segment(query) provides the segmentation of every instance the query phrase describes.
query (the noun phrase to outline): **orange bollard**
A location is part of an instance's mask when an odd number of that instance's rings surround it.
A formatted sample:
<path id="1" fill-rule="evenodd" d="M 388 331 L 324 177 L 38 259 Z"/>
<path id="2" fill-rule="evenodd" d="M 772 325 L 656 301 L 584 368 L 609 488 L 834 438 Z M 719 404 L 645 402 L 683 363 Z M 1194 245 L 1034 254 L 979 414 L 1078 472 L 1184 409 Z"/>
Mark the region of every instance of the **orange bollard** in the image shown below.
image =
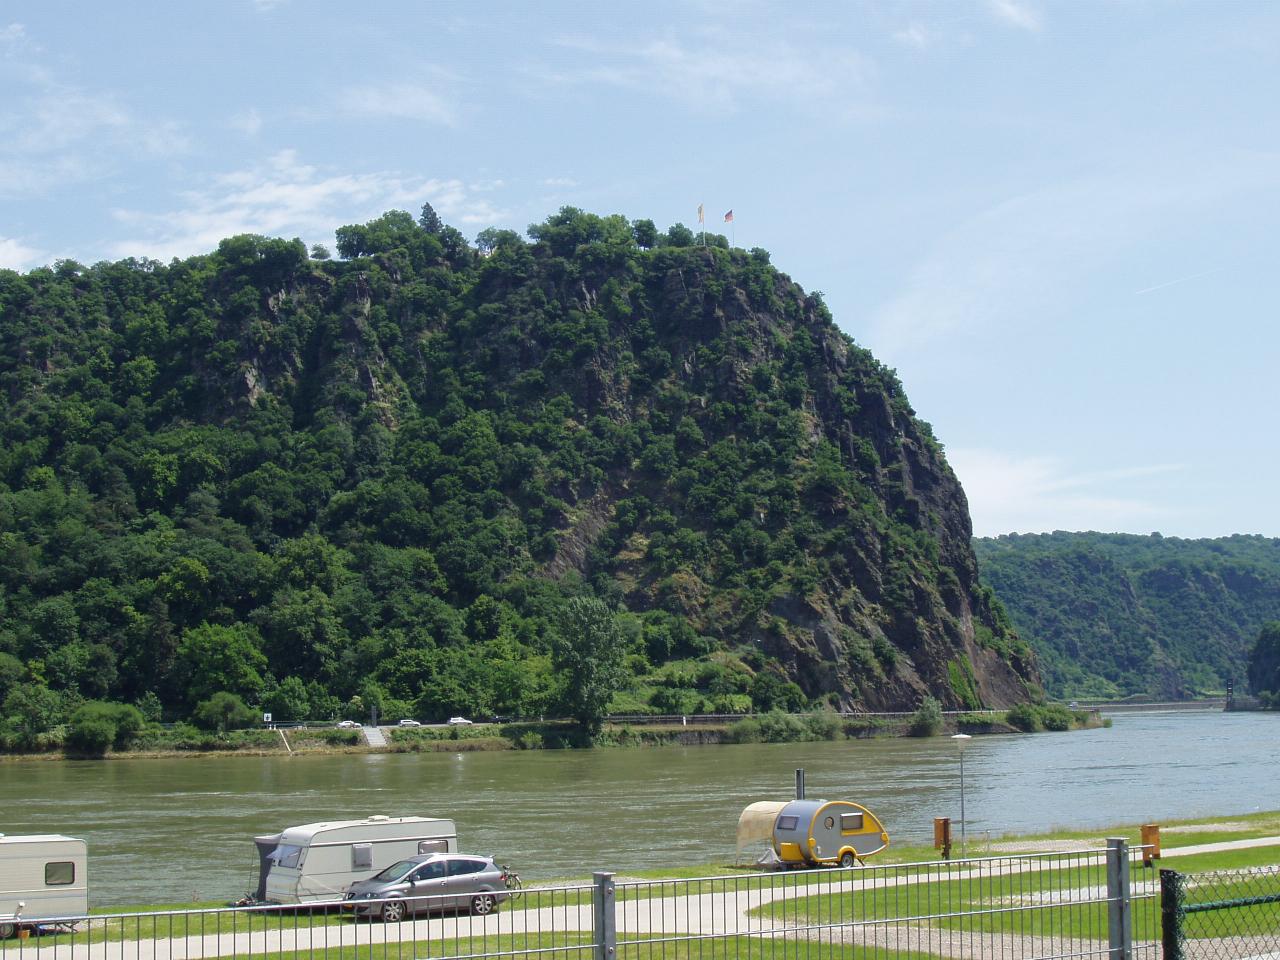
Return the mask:
<path id="1" fill-rule="evenodd" d="M 947 817 L 936 817 L 933 822 L 934 826 L 934 846 L 942 851 L 941 855 L 943 859 L 950 859 L 951 847 L 951 819 Z"/>
<path id="2" fill-rule="evenodd" d="M 1153 859 L 1160 859 L 1160 825 L 1155 823 L 1149 823 L 1141 825 L 1141 841 L 1143 848 L 1143 865 L 1150 867 Z"/>

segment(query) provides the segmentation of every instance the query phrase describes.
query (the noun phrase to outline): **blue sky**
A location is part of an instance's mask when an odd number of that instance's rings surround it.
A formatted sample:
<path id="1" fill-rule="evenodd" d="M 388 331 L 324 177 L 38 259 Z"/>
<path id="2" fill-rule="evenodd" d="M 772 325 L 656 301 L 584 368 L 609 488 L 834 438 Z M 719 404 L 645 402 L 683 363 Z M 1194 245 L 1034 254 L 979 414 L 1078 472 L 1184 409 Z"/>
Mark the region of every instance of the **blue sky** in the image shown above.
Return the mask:
<path id="1" fill-rule="evenodd" d="M 694 226 L 700 201 L 714 223 L 732 207 L 734 242 L 771 250 L 774 263 L 810 290 L 822 290 L 841 328 L 898 371 L 919 414 L 932 423 L 967 491 L 977 534 L 1092 529 L 1193 537 L 1280 532 L 1278 410 L 1280 163 L 1280 6 L 1273 3 L 991 0 L 837 3 L 347 3 L 295 0 L 112 4 L 9 0 L 0 5 L 0 265 L 24 270 L 50 261 L 182 256 L 208 251 L 224 236 L 247 231 L 331 244 L 334 227 L 429 202 L 468 237 L 491 225 L 523 229 L 564 205 Z"/>

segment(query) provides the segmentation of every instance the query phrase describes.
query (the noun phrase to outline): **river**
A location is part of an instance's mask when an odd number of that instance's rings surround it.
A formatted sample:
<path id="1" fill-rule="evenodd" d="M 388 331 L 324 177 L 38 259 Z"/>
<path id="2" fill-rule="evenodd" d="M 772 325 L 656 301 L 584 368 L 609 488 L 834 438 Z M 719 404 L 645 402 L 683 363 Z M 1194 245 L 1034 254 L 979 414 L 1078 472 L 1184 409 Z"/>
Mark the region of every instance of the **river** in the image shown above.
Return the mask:
<path id="1" fill-rule="evenodd" d="M 878 813 L 894 839 L 926 842 L 935 816 L 960 817 L 959 760 L 956 743 L 944 737 L 811 743 L 453 754 L 316 755 L 5 763 L 0 766 L 0 833 L 61 832 L 89 840 L 91 904 L 95 906 L 234 899 L 254 888 L 256 863 L 251 837 L 307 822 L 373 814 L 446 816 L 457 821 L 461 850 L 495 855 L 530 880 L 588 876 L 595 868 L 624 872 L 686 863 L 728 865 L 734 860 L 736 817 L 750 801 L 791 797 L 796 766 L 805 768 L 809 796 L 856 800 Z M 1116 714 L 1112 727 L 1078 732 L 976 737 L 966 746 L 964 761 L 967 830 L 971 846 L 993 835 L 1235 814 L 1280 808 L 1280 714 L 1181 711 Z"/>

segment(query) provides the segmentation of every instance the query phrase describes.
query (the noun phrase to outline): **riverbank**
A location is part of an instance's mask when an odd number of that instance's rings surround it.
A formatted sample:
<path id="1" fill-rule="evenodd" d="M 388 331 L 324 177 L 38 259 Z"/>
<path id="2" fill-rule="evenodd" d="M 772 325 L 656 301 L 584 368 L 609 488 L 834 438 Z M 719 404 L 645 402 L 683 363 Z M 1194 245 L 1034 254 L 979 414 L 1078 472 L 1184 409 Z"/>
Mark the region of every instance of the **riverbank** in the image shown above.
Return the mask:
<path id="1" fill-rule="evenodd" d="M 1206 870 L 1280 863 L 1280 810 L 1239 816 L 1176 820 L 1160 824 L 1161 860 L 1176 860 L 1179 870 Z M 1124 837 L 1133 848 L 1142 844 L 1142 824 L 1120 824 L 1106 828 L 1082 831 L 1063 831 L 971 840 L 968 856 L 976 857 L 1065 852 L 1104 848 L 1108 838 Z M 721 862 L 707 862 L 660 869 L 636 870 L 617 875 L 619 880 L 664 881 L 760 872 L 758 866 Z M 934 862 L 940 858 L 939 851 L 928 845 L 893 844 L 868 862 L 868 866 L 877 866 Z M 186 909 L 211 909 L 226 905 L 219 901 L 120 905 L 92 909 L 94 915 Z M 557 888 L 587 883 L 590 879 L 576 874 L 542 880 L 530 887 Z M 962 855 L 958 843 L 952 854 L 959 859 Z M 835 868 L 816 867 L 814 873 L 822 873 Z"/>
<path id="2" fill-rule="evenodd" d="M 704 723 L 697 717 L 658 723 L 608 722 L 594 739 L 574 723 L 559 721 L 407 727 L 381 727 L 387 746 L 369 746 L 361 729 L 322 727 L 274 727 L 216 732 L 202 731 L 187 724 L 147 725 L 126 748 L 88 756 L 68 752 L 56 736 L 45 741 L 42 750 L 1 754 L 3 760 L 130 759 L 219 756 L 272 756 L 296 754 L 456 753 L 682 745 L 687 746 L 744 743 L 798 743 L 854 739 L 935 736 L 963 733 L 973 736 L 1096 728 L 1110 724 L 1095 711 L 1023 706 L 1009 711 L 942 715 L 924 728 L 918 715 L 846 716 L 832 712 L 762 714 L 731 722 Z"/>

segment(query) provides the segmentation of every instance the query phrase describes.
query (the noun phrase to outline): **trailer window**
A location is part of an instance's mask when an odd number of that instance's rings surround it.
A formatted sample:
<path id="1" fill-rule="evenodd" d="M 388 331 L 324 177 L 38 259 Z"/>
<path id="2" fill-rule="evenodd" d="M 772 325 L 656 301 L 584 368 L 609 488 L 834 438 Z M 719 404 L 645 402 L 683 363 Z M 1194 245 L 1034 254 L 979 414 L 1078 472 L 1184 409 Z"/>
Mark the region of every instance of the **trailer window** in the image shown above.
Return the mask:
<path id="1" fill-rule="evenodd" d="M 864 829 L 864 818 L 862 813 L 855 814 L 841 814 L 841 829 L 845 832 L 860 831 Z"/>
<path id="2" fill-rule="evenodd" d="M 269 859 L 278 865 L 285 868 L 297 868 L 300 862 L 303 846 L 289 844 L 281 844 L 275 848 Z"/>
<path id="3" fill-rule="evenodd" d="M 777 825 L 777 829 L 786 831 L 795 830 L 798 825 L 798 817 L 794 816 L 783 816 L 778 818 Z"/>
<path id="4" fill-rule="evenodd" d="M 437 852 L 448 852 L 448 840 L 423 840 L 418 843 L 418 855 Z"/>
<path id="5" fill-rule="evenodd" d="M 45 885 L 68 885 L 73 883 L 75 878 L 75 864 L 71 861 L 61 861 L 45 863 Z"/>

